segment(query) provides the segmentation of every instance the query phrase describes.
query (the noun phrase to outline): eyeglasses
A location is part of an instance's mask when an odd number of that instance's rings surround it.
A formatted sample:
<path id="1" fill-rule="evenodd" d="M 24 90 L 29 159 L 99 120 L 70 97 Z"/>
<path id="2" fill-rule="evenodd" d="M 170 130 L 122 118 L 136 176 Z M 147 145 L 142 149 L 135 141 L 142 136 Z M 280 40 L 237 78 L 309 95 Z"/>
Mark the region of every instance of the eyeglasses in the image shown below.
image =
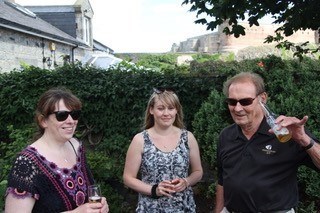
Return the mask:
<path id="1" fill-rule="evenodd" d="M 228 105 L 232 106 L 236 106 L 238 102 L 243 106 L 247 106 L 252 104 L 256 97 L 254 98 L 247 98 L 241 99 L 239 100 L 230 98 L 226 98 L 226 100 L 225 100 Z"/>
<path id="2" fill-rule="evenodd" d="M 62 122 L 60 121 L 65 121 L 68 117 L 70 114 L 73 120 L 78 120 L 81 114 L 81 110 L 73 110 L 71 111 L 57 111 L 50 114 L 55 114 L 57 121 Z"/>
<path id="3" fill-rule="evenodd" d="M 153 88 L 153 92 L 157 94 L 160 94 L 166 91 L 167 92 L 171 93 L 175 93 L 173 89 L 171 88 L 165 88 L 162 87 L 158 88 Z"/>

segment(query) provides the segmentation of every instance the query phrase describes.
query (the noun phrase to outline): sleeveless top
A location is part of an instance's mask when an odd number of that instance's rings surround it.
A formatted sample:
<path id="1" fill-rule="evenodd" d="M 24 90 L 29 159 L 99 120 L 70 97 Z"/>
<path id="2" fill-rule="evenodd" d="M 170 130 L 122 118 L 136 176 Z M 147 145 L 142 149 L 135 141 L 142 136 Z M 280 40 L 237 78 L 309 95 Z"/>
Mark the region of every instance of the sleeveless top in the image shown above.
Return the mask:
<path id="1" fill-rule="evenodd" d="M 144 145 L 141 165 L 140 169 L 141 179 L 142 181 L 151 185 L 159 183 L 163 180 L 170 180 L 176 178 L 184 178 L 188 176 L 189 168 L 189 157 L 188 134 L 187 130 L 182 129 L 181 135 L 176 148 L 170 152 L 164 152 L 158 149 L 152 142 L 146 130 L 142 132 L 144 140 Z M 139 193 L 139 198 L 136 212 L 142 213 L 169 213 L 173 212 L 178 213 L 182 213 L 186 212 L 191 213 L 195 212 L 196 206 L 194 201 L 192 188 L 190 186 L 183 191 L 172 194 L 173 198 L 162 196 L 157 199 L 151 198 L 151 196 Z"/>
<path id="2" fill-rule="evenodd" d="M 60 168 L 54 163 L 49 161 L 43 156 L 33 147 L 29 146 L 22 150 L 17 157 L 9 174 L 8 183 L 6 194 L 10 193 L 14 196 L 20 199 L 27 197 L 32 197 L 36 199 L 36 201 L 32 211 L 34 213 L 54 213 L 72 210 L 88 201 L 87 194 L 87 186 L 93 184 L 93 179 L 87 165 L 83 148 L 82 143 L 80 143 L 77 156 L 77 162 L 71 169 L 65 168 Z"/>

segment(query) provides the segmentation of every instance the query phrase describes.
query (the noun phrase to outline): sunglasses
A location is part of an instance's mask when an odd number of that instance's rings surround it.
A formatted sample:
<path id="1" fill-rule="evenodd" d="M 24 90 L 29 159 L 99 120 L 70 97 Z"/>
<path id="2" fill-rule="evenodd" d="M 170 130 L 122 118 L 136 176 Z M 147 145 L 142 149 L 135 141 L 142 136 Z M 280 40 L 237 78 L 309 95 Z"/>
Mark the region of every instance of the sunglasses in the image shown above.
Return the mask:
<path id="1" fill-rule="evenodd" d="M 160 94 L 166 91 L 167 92 L 171 93 L 175 93 L 173 89 L 171 88 L 165 88 L 159 87 L 161 88 L 153 88 L 153 92 L 157 94 Z"/>
<path id="2" fill-rule="evenodd" d="M 238 102 L 243 106 L 248 106 L 252 104 L 256 97 L 254 98 L 247 98 L 241 99 L 239 100 L 230 98 L 226 98 L 226 100 L 225 100 L 228 105 L 232 106 L 236 106 Z"/>
<path id="3" fill-rule="evenodd" d="M 81 114 L 81 110 L 73 110 L 71 111 L 57 111 L 50 114 L 55 114 L 57 121 L 62 122 L 60 121 L 65 121 L 68 117 L 70 114 L 73 120 L 78 120 Z"/>

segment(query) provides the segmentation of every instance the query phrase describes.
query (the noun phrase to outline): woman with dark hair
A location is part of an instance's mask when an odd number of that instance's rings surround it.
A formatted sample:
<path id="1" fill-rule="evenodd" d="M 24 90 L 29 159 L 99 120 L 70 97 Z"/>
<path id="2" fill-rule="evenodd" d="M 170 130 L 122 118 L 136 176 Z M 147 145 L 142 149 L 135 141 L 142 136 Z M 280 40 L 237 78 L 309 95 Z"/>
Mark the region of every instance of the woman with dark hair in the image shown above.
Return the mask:
<path id="1" fill-rule="evenodd" d="M 197 183 L 202 177 L 203 172 L 201 164 L 199 149 L 197 142 L 193 134 L 184 128 L 182 108 L 177 95 L 172 91 L 166 90 L 155 89 L 149 100 L 145 114 L 145 121 L 143 131 L 135 135 L 128 149 L 123 176 L 125 185 L 140 193 L 136 212 L 150 212 L 154 213 L 161 212 L 172 212 L 189 213 L 196 212 L 196 207 L 191 186 Z M 139 172 L 141 179 L 137 177 Z"/>
<path id="2" fill-rule="evenodd" d="M 108 204 L 103 196 L 101 203 L 88 203 L 88 199 L 87 192 L 88 186 L 94 184 L 93 178 L 87 164 L 83 144 L 73 136 L 75 132 L 81 112 L 82 105 L 79 99 L 69 91 L 61 88 L 47 90 L 40 98 L 37 105 L 35 119 L 39 130 L 35 137 L 35 141 L 20 152 L 14 163 L 8 179 L 8 186 L 6 194 L 5 213 L 32 212 L 109 212 Z"/>

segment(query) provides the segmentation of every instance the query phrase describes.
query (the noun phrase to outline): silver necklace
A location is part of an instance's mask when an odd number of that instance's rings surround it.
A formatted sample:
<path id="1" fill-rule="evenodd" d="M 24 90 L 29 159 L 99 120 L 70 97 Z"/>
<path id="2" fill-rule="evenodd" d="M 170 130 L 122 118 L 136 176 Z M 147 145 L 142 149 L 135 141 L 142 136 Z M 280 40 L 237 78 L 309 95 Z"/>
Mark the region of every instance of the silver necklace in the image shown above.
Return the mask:
<path id="1" fill-rule="evenodd" d="M 67 155 L 66 154 L 66 150 L 64 148 L 63 153 L 63 158 L 66 163 L 70 162 L 69 161 L 66 157 Z"/>

